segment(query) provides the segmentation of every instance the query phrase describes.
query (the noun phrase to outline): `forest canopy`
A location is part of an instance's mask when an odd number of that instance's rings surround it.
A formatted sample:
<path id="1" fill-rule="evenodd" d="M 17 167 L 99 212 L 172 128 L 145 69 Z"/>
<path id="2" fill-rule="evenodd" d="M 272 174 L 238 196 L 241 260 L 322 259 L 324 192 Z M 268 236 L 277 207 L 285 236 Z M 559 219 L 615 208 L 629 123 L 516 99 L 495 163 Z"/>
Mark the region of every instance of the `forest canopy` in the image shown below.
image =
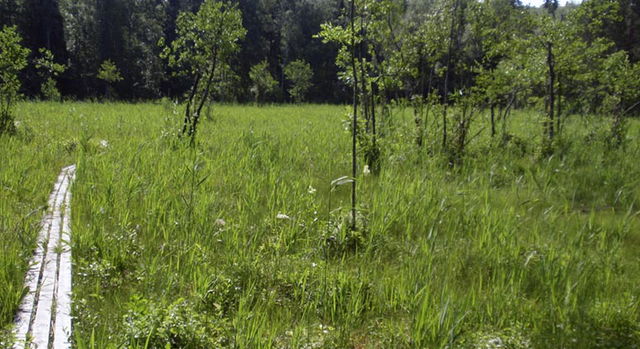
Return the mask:
<path id="1" fill-rule="evenodd" d="M 603 73 L 625 76 L 640 61 L 640 4 L 638 0 L 589 0 L 559 8 L 557 1 L 548 1 L 540 8 L 530 8 L 515 0 L 361 0 L 360 26 L 361 55 L 369 64 L 368 76 L 376 77 L 388 98 L 426 97 L 433 93 L 442 98 L 453 91 L 479 89 L 494 103 L 507 104 L 512 94 L 517 94 L 516 103 L 535 103 L 545 92 L 547 81 L 544 73 L 548 44 L 551 44 L 564 106 L 577 110 L 595 110 L 617 98 L 626 106 L 635 97 L 621 92 L 612 98 L 610 91 L 623 87 L 610 85 Z M 30 49 L 29 64 L 20 74 L 21 93 L 28 97 L 46 99 L 56 95 L 56 86 L 63 98 L 81 99 L 109 97 L 124 100 L 149 100 L 163 97 L 186 98 L 192 82 L 162 57 L 163 45 L 169 45 L 177 39 L 176 23 L 181 13 L 196 13 L 202 0 L 0 0 L 0 27 L 16 26 L 24 47 Z M 250 73 L 253 67 L 265 67 L 275 81 L 273 89 L 258 98 L 266 102 L 301 101 L 300 87 L 291 77 L 293 64 L 311 68 L 304 86 L 304 101 L 341 103 L 349 101 L 350 93 L 339 40 L 328 40 L 318 35 L 324 28 L 343 26 L 348 20 L 349 2 L 340 0 L 238 0 L 230 2 L 240 10 L 246 34 L 239 44 L 239 49 L 218 72 L 213 89 L 214 99 L 227 102 L 244 102 L 256 100 L 256 84 Z M 47 50 L 51 64 L 57 64 L 58 71 L 42 72 L 43 49 Z M 104 80 L 105 63 L 120 79 Z"/>

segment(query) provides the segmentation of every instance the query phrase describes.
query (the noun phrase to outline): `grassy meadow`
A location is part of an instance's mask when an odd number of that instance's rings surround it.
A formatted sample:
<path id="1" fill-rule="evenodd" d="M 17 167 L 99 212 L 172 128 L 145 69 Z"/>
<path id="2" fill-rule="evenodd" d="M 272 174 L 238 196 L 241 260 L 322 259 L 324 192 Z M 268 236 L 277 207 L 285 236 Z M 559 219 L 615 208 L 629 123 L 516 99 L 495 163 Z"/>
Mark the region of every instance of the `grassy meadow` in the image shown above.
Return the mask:
<path id="1" fill-rule="evenodd" d="M 417 147 L 412 110 L 396 108 L 381 126 L 382 172 L 377 176 L 364 174 L 360 165 L 358 231 L 348 230 L 349 186 L 331 186 L 332 180 L 350 174 L 350 132 L 345 129 L 345 107 L 318 105 L 284 106 L 214 106 L 200 126 L 196 148 L 185 147 L 175 136 L 183 110 L 165 101 L 152 104 L 41 103 L 20 103 L 16 112 L 18 135 L 0 137 L 0 241 L 0 308 L 1 344 L 9 341 L 8 330 L 22 293 L 22 282 L 50 191 L 62 166 L 78 163 L 72 206 L 74 281 L 74 342 L 80 348 L 639 348 L 640 338 L 640 121 L 629 120 L 627 140 L 619 150 L 607 147 L 609 120 L 596 116 L 570 116 L 550 158 L 541 156 L 542 116 L 534 111 L 516 111 L 509 122 L 510 140 L 504 144 L 489 137 L 487 112 L 476 117 L 473 134 L 463 166 L 450 168 L 438 149 L 439 139 L 431 124 L 423 147 Z"/>

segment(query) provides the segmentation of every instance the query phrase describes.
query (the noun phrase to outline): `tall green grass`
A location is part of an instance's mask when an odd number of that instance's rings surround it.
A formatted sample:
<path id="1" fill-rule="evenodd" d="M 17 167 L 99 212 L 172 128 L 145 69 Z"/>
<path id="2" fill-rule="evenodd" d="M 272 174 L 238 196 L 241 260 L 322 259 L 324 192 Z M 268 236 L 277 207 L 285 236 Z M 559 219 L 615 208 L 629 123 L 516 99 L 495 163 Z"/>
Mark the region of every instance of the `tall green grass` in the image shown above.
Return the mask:
<path id="1" fill-rule="evenodd" d="M 59 139 L 58 135 L 68 133 L 66 129 L 74 127 L 69 121 L 60 117 L 60 106 L 23 104 L 18 107 L 17 132 L 15 136 L 0 136 L 0 327 L 0 347 L 8 346 L 7 342 L 9 330 L 23 293 L 23 283 L 29 260 L 35 248 L 41 220 L 47 209 L 48 198 L 61 168 L 72 160 L 75 156 L 63 137 Z"/>
<path id="2" fill-rule="evenodd" d="M 549 158 L 540 156 L 541 128 L 536 113 L 516 112 L 510 124 L 511 140 L 505 144 L 489 138 L 486 131 L 471 143 L 463 166 L 451 169 L 437 148 L 437 136 L 431 127 L 424 148 L 416 148 L 412 117 L 408 110 L 396 109 L 383 126 L 383 170 L 379 177 L 360 176 L 358 186 L 361 197 L 358 232 L 348 230 L 348 187 L 331 188 L 331 180 L 350 173 L 349 134 L 344 128 L 344 108 L 336 106 L 218 106 L 202 124 L 195 149 L 182 146 L 174 136 L 181 110 L 169 104 L 24 104 L 18 119 L 61 145 L 62 160 L 78 161 L 77 179 L 73 189 L 74 305 L 76 346 L 80 348 L 200 348 L 223 347 L 307 348 L 558 347 L 637 347 L 640 342 L 639 269 L 637 250 L 639 245 L 640 149 L 638 122 L 632 121 L 627 144 L 621 150 L 606 148 L 606 121 L 598 117 L 571 117 L 556 145 L 555 155 Z M 37 172 L 49 174 L 29 198 L 45 199 L 61 164 L 44 162 Z M 32 142 L 2 139 L 14 147 L 9 153 L 16 167 L 26 162 L 20 154 L 34 154 Z M 30 246 L 22 247 L 13 258 L 18 261 Z M 476 120 L 478 131 L 487 121 Z"/>

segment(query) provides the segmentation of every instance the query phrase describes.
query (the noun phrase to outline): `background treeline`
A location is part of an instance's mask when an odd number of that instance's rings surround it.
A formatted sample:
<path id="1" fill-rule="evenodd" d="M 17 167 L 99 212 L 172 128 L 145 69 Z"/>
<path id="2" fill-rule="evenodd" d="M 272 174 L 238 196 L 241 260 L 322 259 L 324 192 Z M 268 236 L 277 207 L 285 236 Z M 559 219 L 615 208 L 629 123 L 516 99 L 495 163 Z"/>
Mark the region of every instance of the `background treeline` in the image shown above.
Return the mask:
<path id="1" fill-rule="evenodd" d="M 367 38 L 368 46 L 376 48 L 366 54 L 371 62 L 379 63 L 398 83 L 384 88 L 389 97 L 428 96 L 432 91 L 441 97 L 451 92 L 480 85 L 491 85 L 494 94 L 508 100 L 510 93 L 533 88 L 527 96 L 544 95 L 545 81 L 542 73 L 539 80 L 522 78 L 519 86 L 497 87 L 496 79 L 514 80 L 505 66 L 506 75 L 482 74 L 508 63 L 506 57 L 521 65 L 512 69 L 535 70 L 534 64 L 526 66 L 526 60 L 508 50 L 520 50 L 523 54 L 536 45 L 535 38 L 551 36 L 557 48 L 568 48 L 578 40 L 585 45 L 555 53 L 564 98 L 582 108 L 600 105 L 603 101 L 585 101 L 580 98 L 590 85 L 599 84 L 598 78 L 585 75 L 601 73 L 603 61 L 596 59 L 625 51 L 624 61 L 632 64 L 640 60 L 640 2 L 636 0 L 589 0 L 580 5 L 557 8 L 557 3 L 549 2 L 546 9 L 528 8 L 514 0 L 397 0 L 388 8 L 377 38 Z M 57 86 L 63 97 L 85 99 L 105 96 L 127 100 L 153 99 L 165 96 L 180 97 L 190 88 L 190 81 L 175 75 L 161 55 L 162 48 L 157 43 L 163 37 L 168 44 L 176 38 L 175 23 L 180 12 L 198 10 L 202 0 L 0 0 L 0 27 L 16 25 L 26 47 L 30 49 L 29 66 L 21 72 L 22 92 L 28 97 L 42 98 L 42 84 L 51 77 L 38 69 L 36 61 L 42 57 L 41 47 L 50 50 L 56 62 L 67 67 L 57 78 Z M 293 101 L 288 91 L 291 86 L 285 75 L 285 67 L 296 59 L 308 62 L 314 72 L 306 100 L 317 102 L 348 102 L 352 92 L 342 80 L 336 59 L 340 47 L 336 42 L 325 44 L 317 36 L 323 23 L 346 24 L 349 2 L 340 0 L 237 0 L 247 34 L 241 42 L 239 52 L 220 75 L 214 93 L 217 100 L 244 102 L 253 99 L 250 68 L 266 61 L 266 67 L 278 84 L 263 99 L 275 102 Z M 104 61 L 112 62 L 121 75 L 110 81 L 99 77 Z M 545 29 L 544 23 L 535 19 L 548 13 L 552 13 L 555 25 Z M 527 101 L 519 95 L 515 103 Z M 590 53 L 582 58 L 576 53 Z"/>

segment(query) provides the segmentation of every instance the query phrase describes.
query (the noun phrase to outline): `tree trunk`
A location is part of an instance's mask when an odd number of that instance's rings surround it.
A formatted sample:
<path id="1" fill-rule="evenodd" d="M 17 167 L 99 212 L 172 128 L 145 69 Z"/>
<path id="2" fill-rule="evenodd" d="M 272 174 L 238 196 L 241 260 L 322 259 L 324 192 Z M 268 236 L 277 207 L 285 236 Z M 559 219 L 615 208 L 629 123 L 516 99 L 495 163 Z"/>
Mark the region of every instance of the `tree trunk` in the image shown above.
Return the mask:
<path id="1" fill-rule="evenodd" d="M 557 99 L 557 106 L 556 121 L 557 119 L 556 130 L 559 135 L 560 134 L 562 129 L 561 127 L 562 100 L 562 85 L 561 74 L 558 74 L 557 77 L 558 84 Z"/>
<path id="2" fill-rule="evenodd" d="M 190 132 L 191 140 L 191 146 L 195 145 L 195 139 L 197 128 L 199 121 L 201 112 L 203 107 L 205 103 L 208 99 L 210 91 L 210 87 L 212 83 L 215 73 L 217 62 L 217 49 L 215 49 L 213 59 L 208 75 L 207 82 L 203 94 L 200 98 L 199 104 L 196 111 L 193 116 L 192 125 Z"/>
<path id="3" fill-rule="evenodd" d="M 444 151 L 447 147 L 447 121 L 449 85 L 449 78 L 450 74 L 453 48 L 453 44 L 455 33 L 456 19 L 456 15 L 459 4 L 459 0 L 456 0 L 451 16 L 450 30 L 450 34 L 448 46 L 447 63 L 447 67 L 445 75 L 444 88 L 444 96 L 443 119 L 442 117 L 443 125 L 443 132 L 442 145 Z"/>
<path id="4" fill-rule="evenodd" d="M 350 18 L 351 22 L 351 43 L 352 49 L 351 62 L 354 81 L 353 82 L 353 98 L 352 102 L 353 106 L 352 145 L 352 175 L 351 206 L 351 230 L 355 231 L 357 227 L 356 222 L 356 187 L 357 165 L 357 117 L 358 105 L 357 101 L 358 95 L 358 74 L 356 64 L 355 23 L 355 0 L 351 0 Z"/>
<path id="5" fill-rule="evenodd" d="M 547 61 L 549 72 L 549 78 L 548 93 L 549 103 L 548 112 L 547 129 L 548 139 L 551 140 L 554 138 L 554 121 L 555 99 L 555 95 L 554 86 L 555 82 L 554 59 L 552 49 L 552 43 L 548 42 L 547 45 Z"/>
<path id="6" fill-rule="evenodd" d="M 371 132 L 372 139 L 372 143 L 367 155 L 367 163 L 371 171 L 374 175 L 378 175 L 380 171 L 380 151 L 378 147 L 377 141 L 376 118 L 375 111 L 376 97 L 378 94 L 378 86 L 376 82 L 371 81 L 370 88 L 371 95 L 370 99 Z"/>
<path id="7" fill-rule="evenodd" d="M 182 131 L 181 132 L 181 136 L 185 134 L 190 124 L 192 119 L 191 114 L 191 106 L 195 97 L 197 89 L 198 89 L 201 77 L 202 76 L 198 73 L 195 78 L 188 100 L 186 107 L 185 114 Z"/>
<path id="8" fill-rule="evenodd" d="M 493 102 L 491 102 L 490 113 L 491 111 L 491 135 L 492 139 L 494 137 L 496 132 L 495 129 L 495 103 Z"/>

